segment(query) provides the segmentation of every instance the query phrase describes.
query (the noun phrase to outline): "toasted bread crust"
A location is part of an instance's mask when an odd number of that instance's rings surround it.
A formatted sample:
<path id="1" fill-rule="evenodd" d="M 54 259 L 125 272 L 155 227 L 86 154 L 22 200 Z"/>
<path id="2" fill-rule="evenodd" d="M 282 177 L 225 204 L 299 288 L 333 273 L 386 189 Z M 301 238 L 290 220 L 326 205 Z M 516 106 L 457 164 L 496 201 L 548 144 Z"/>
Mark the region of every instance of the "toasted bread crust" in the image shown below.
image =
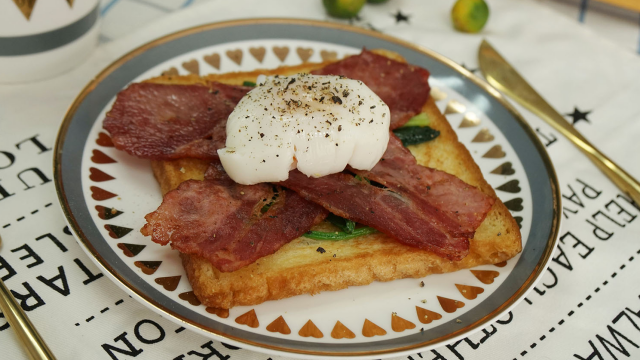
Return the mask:
<path id="1" fill-rule="evenodd" d="M 349 240 L 335 242 L 314 240 L 303 237 L 294 240 L 273 254 L 262 258 L 252 264 L 231 273 L 220 272 L 202 257 L 181 254 L 182 261 L 195 294 L 202 303 L 208 306 L 227 309 L 239 305 L 252 305 L 302 294 L 314 294 L 324 291 L 338 290 L 357 285 L 365 285 L 375 281 L 389 281 L 397 279 L 422 277 L 430 274 L 450 272 L 485 264 L 493 264 L 507 260 L 521 251 L 521 237 L 518 225 L 485 179 L 466 148 L 458 140 L 457 135 L 436 106 L 432 98 L 422 108 L 431 120 L 431 127 L 440 131 L 440 136 L 433 141 L 409 147 L 419 164 L 448 172 L 477 187 L 483 192 L 497 200 L 470 242 L 470 252 L 463 260 L 453 262 L 426 251 L 404 245 L 383 234 L 373 234 Z M 173 161 L 152 161 L 152 168 L 164 194 L 188 179 L 201 180 L 208 163 L 193 159 L 181 159 Z M 219 81 L 231 84 L 241 84 L 244 80 L 253 81 L 260 74 L 279 74 L 284 75 L 310 71 L 325 65 L 316 63 L 265 71 L 211 75 L 202 78 L 191 76 L 154 78 L 152 82 L 182 84 L 205 83 L 209 81 Z M 326 252 L 315 251 L 321 246 Z M 392 57 L 388 52 L 381 52 L 388 56 Z"/>

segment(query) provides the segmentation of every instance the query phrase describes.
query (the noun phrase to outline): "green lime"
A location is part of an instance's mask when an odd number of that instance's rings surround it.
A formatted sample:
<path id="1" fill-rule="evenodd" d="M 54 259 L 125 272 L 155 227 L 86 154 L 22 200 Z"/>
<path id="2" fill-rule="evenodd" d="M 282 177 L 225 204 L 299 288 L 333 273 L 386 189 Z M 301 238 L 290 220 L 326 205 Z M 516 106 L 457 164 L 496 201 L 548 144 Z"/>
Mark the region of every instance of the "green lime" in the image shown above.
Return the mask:
<path id="1" fill-rule="evenodd" d="M 454 27 L 459 31 L 473 33 L 479 32 L 485 25 L 489 16 L 489 9 L 484 0 L 458 0 L 453 7 L 451 12 L 451 16 Z"/>
<path id="2" fill-rule="evenodd" d="M 323 0 L 323 4 L 329 14 L 334 17 L 343 18 L 352 18 L 356 16 L 360 10 L 365 4 L 366 0 Z"/>

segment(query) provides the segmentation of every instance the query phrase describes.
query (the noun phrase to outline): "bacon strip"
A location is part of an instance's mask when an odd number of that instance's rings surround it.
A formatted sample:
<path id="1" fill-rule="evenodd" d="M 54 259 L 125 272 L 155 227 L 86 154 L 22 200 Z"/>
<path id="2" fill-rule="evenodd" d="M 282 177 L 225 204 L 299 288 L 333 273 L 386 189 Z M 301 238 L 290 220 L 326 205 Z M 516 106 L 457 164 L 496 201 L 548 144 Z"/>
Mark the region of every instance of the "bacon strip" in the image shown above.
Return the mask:
<path id="1" fill-rule="evenodd" d="M 341 75 L 351 79 L 361 80 L 389 106 L 391 113 L 391 129 L 398 128 L 408 121 L 411 117 L 420 112 L 429 97 L 430 89 L 428 82 L 429 72 L 422 68 L 392 60 L 384 56 L 378 55 L 365 49 L 359 55 L 351 56 L 310 73 L 318 75 Z"/>
<path id="2" fill-rule="evenodd" d="M 199 85 L 172 85 L 148 83 L 135 83 L 119 93 L 112 109 L 108 112 L 103 125 L 110 134 L 116 148 L 141 158 L 156 160 L 167 160 L 187 157 L 205 159 L 217 159 L 217 149 L 223 147 L 226 137 L 226 120 L 238 102 L 251 88 L 212 83 L 210 87 Z"/>
<path id="3" fill-rule="evenodd" d="M 189 180 L 183 183 L 176 189 L 166 194 L 160 207 L 145 217 L 148 223 L 140 231 L 146 236 L 151 236 L 154 242 L 164 245 L 171 244 L 172 248 L 187 254 L 196 254 L 209 260 L 215 267 L 224 272 L 234 271 L 276 251 L 285 244 L 302 235 L 326 217 L 327 213 L 322 207 L 308 202 L 293 191 L 283 189 L 274 204 L 263 215 L 260 210 L 273 196 L 273 185 L 263 184 L 247 186 L 237 184 L 230 179 L 218 163 L 210 167 L 204 181 Z"/>
<path id="4" fill-rule="evenodd" d="M 405 194 L 416 201 L 432 223 L 442 231 L 457 237 L 473 238 L 476 229 L 483 221 L 494 203 L 494 199 L 484 194 L 477 188 L 467 184 L 458 178 L 445 172 L 419 165 L 414 157 L 395 135 L 391 132 L 389 144 L 380 162 L 370 171 L 351 170 L 363 177 L 381 184 L 395 191 Z"/>
<path id="5" fill-rule="evenodd" d="M 334 214 L 374 228 L 392 237 L 402 243 L 415 247 L 431 251 L 450 260 L 460 260 L 469 253 L 469 240 L 465 237 L 454 237 L 438 228 L 428 213 L 423 213 L 421 204 L 414 199 L 404 194 L 377 187 L 356 179 L 351 175 L 340 173 L 317 178 L 310 178 L 296 170 L 289 172 L 289 178 L 279 184 L 297 192 L 309 200 L 321 205 Z"/>

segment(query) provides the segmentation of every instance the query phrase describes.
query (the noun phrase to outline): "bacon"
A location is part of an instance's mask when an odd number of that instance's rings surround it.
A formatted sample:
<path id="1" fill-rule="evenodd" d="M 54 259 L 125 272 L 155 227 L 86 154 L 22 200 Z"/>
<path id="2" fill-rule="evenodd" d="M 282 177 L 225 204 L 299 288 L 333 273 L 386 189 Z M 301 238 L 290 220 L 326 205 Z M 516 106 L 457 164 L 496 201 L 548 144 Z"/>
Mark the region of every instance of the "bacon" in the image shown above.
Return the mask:
<path id="1" fill-rule="evenodd" d="M 386 57 L 376 54 L 365 49 L 359 55 L 351 56 L 310 73 L 318 75 L 341 75 L 351 79 L 361 80 L 389 106 L 391 113 L 391 129 L 398 128 L 408 121 L 411 117 L 420 112 L 429 97 L 430 89 L 428 82 L 429 72 L 423 68 L 392 60 Z"/>
<path id="2" fill-rule="evenodd" d="M 145 217 L 147 223 L 140 231 L 146 236 L 151 236 L 154 242 L 164 245 L 169 244 L 182 253 L 198 255 L 208 259 L 215 267 L 224 272 L 234 271 L 276 251 L 284 245 L 308 231 L 327 216 L 327 212 L 322 207 L 308 202 L 293 191 L 283 189 L 278 192 L 277 199 L 263 215 L 261 210 L 274 196 L 273 185 L 261 184 L 248 186 L 236 184 L 224 172 L 221 165 L 218 163 L 210 165 L 204 181 L 191 180 L 184 182 L 176 189 L 166 194 L 160 207 Z"/>
<path id="3" fill-rule="evenodd" d="M 434 224 L 439 222 L 441 230 L 457 237 L 473 238 L 476 229 L 483 221 L 494 203 L 494 199 L 484 194 L 477 188 L 467 184 L 458 178 L 445 172 L 419 165 L 414 157 L 395 135 L 391 132 L 389 143 L 381 161 L 370 171 L 351 170 L 363 177 L 381 184 L 395 191 L 406 194 L 420 204 L 422 210 Z"/>
<path id="4" fill-rule="evenodd" d="M 200 85 L 176 85 L 145 83 L 135 83 L 119 93 L 112 108 L 107 114 L 103 126 L 111 135 L 115 147 L 137 157 L 155 160 L 169 160 L 186 157 L 213 160 L 218 158 L 216 150 L 223 147 L 226 139 L 226 120 L 239 101 L 252 88 L 212 83 L 208 86 Z M 429 95 L 428 72 L 424 69 L 403 63 L 364 50 L 360 55 L 352 56 L 315 71 L 312 73 L 341 75 L 362 81 L 368 86 L 391 108 L 391 129 L 401 126 L 412 116 L 420 112 Z"/>
<path id="5" fill-rule="evenodd" d="M 478 189 L 447 173 L 419 165 L 411 153 L 405 148 L 397 137 L 391 133 L 387 149 L 381 161 L 370 171 L 351 170 L 362 177 L 385 186 L 387 189 L 380 188 L 347 174 L 335 174 L 319 178 L 310 178 L 297 171 L 290 172 L 288 179 L 280 184 L 296 191 L 309 200 L 321 205 L 334 214 L 374 228 L 408 245 L 431 251 L 452 260 L 461 260 L 469 251 L 469 242 L 493 205 L 494 199 L 482 193 Z"/>
<path id="6" fill-rule="evenodd" d="M 193 85 L 174 85 L 147 83 L 135 83 L 119 93 L 112 109 L 108 112 L 103 125 L 110 134 L 116 148 L 141 158 L 156 160 L 167 160 L 187 157 L 205 159 L 217 159 L 217 149 L 223 147 L 226 137 L 226 120 L 238 101 L 252 88 L 226 85 L 213 82 L 211 86 Z"/>
<path id="7" fill-rule="evenodd" d="M 468 254 L 469 248 L 468 238 L 455 238 L 434 226 L 428 214 L 423 213 L 415 200 L 400 193 L 376 187 L 345 173 L 339 173 L 316 178 L 310 178 L 296 170 L 292 170 L 287 181 L 280 182 L 281 185 L 296 191 L 307 199 L 321 205 L 334 214 L 374 228 L 407 245 L 430 251 L 452 260 L 459 260 Z"/>

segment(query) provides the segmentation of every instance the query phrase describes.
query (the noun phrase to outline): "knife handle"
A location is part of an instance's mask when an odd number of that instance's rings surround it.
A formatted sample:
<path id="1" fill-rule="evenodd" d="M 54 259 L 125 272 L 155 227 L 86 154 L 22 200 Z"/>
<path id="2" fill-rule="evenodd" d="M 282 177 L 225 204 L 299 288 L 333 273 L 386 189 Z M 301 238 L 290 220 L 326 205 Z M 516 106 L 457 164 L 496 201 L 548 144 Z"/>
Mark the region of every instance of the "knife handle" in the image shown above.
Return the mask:
<path id="1" fill-rule="evenodd" d="M 23 311 L 1 279 L 0 280 L 0 309 L 9 323 L 28 354 L 30 359 L 35 360 L 55 360 L 55 357 L 42 338 L 34 326 Z"/>
<path id="2" fill-rule="evenodd" d="M 538 102 L 536 108 L 527 106 L 528 109 L 533 112 L 552 126 L 576 145 L 582 152 L 586 154 L 599 169 L 615 184 L 630 197 L 636 204 L 640 205 L 640 183 L 604 154 L 600 151 L 585 138 L 560 114 L 545 101 L 543 102 Z"/>

